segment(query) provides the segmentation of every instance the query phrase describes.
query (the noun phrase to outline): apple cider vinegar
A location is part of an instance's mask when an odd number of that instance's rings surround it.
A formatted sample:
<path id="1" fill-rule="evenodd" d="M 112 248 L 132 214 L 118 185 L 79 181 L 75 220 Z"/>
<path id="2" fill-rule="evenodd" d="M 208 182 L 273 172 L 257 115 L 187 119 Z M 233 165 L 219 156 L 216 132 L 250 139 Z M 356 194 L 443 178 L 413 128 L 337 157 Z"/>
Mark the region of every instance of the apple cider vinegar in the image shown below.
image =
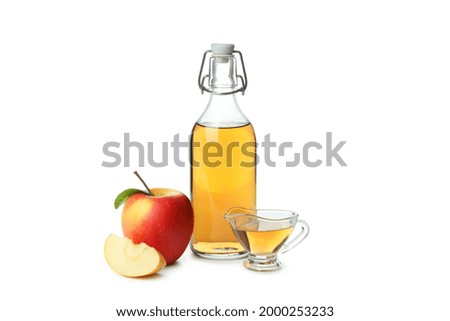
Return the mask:
<path id="1" fill-rule="evenodd" d="M 255 255 L 269 255 L 277 252 L 287 239 L 290 235 L 293 230 L 293 227 L 289 227 L 280 229 L 268 230 L 262 230 L 257 228 L 259 227 L 252 228 L 252 226 L 245 226 L 243 227 L 239 227 L 235 229 L 237 235 L 248 252 L 250 252 Z"/>
<path id="2" fill-rule="evenodd" d="M 236 127 L 224 128 L 213 128 L 196 124 L 193 130 L 191 160 L 192 164 L 191 177 L 192 202 L 194 210 L 195 220 L 192 244 L 193 249 L 201 253 L 216 254 L 226 254 L 241 253 L 243 249 L 233 233 L 231 228 L 223 216 L 228 209 L 237 205 L 249 208 L 256 208 L 256 160 L 255 155 L 256 151 L 254 130 L 251 124 Z M 219 154 L 218 150 L 222 150 L 221 156 L 211 157 L 206 156 Z"/>
<path id="3" fill-rule="evenodd" d="M 212 259 L 233 259 L 243 257 L 247 255 L 246 251 L 238 241 L 224 217 L 228 209 L 237 206 L 252 208 L 256 208 L 256 145 L 253 127 L 238 106 L 236 96 L 238 92 L 244 93 L 247 86 L 247 79 L 241 52 L 234 50 L 234 45 L 228 44 L 212 44 L 212 50 L 205 51 L 199 75 L 198 83 L 202 92 L 208 92 L 210 97 L 207 107 L 196 123 L 192 131 L 190 152 L 191 160 L 191 199 L 194 212 L 194 229 L 191 241 L 191 248 L 194 253 L 201 257 Z M 209 56 L 209 72 L 203 76 L 205 61 Z M 235 55 L 240 58 L 240 66 L 243 76 L 237 74 L 237 61 Z"/>

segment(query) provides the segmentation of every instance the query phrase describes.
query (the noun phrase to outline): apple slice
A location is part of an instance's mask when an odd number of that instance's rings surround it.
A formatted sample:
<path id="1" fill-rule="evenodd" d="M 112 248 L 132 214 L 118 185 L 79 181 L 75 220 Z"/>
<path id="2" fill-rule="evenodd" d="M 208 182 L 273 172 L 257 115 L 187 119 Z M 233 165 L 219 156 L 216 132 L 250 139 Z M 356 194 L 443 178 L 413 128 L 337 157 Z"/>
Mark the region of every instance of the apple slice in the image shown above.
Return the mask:
<path id="1" fill-rule="evenodd" d="M 155 249 L 145 244 L 146 243 L 134 244 L 130 239 L 120 237 L 114 234 L 110 234 L 105 242 L 104 249 L 105 258 L 110 267 L 117 273 L 123 276 L 130 277 L 136 277 L 147 276 L 156 273 L 166 266 L 166 262 L 163 256 Z"/>

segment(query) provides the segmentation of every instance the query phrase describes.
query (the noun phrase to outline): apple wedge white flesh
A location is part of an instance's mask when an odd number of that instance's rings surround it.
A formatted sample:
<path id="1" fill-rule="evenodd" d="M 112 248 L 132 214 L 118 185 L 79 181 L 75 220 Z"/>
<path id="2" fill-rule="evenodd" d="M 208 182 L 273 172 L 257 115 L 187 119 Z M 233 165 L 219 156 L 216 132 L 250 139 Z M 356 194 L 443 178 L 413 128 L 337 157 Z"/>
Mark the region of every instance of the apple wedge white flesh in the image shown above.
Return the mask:
<path id="1" fill-rule="evenodd" d="M 156 273 L 166 266 L 166 262 L 163 256 L 155 249 L 145 244 L 146 243 L 134 244 L 130 239 L 120 237 L 114 234 L 110 234 L 105 242 L 104 249 L 105 258 L 110 267 L 117 273 L 123 276 L 130 277 L 138 277 L 150 275 Z"/>

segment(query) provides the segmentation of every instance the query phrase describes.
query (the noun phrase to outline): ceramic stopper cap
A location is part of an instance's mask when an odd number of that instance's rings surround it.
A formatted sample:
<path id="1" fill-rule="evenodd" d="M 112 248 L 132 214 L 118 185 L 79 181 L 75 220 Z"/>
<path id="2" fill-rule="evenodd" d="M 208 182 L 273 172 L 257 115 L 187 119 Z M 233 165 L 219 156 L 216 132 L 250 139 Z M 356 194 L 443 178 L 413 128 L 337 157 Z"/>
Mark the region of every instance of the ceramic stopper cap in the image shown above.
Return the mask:
<path id="1" fill-rule="evenodd" d="M 234 50 L 234 44 L 223 44 L 215 43 L 211 45 L 211 48 L 213 52 L 213 55 L 232 55 L 232 54 Z"/>

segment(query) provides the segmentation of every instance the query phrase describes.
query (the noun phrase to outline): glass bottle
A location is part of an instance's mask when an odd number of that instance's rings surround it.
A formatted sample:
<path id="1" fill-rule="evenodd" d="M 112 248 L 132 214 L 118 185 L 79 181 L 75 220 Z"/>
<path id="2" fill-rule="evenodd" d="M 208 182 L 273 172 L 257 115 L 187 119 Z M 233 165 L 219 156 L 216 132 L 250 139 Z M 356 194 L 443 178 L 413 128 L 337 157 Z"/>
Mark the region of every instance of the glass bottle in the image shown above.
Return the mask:
<path id="1" fill-rule="evenodd" d="M 253 127 L 250 122 L 241 111 L 236 100 L 236 94 L 240 92 L 244 93 L 247 86 L 247 80 L 241 52 L 234 50 L 234 44 L 212 44 L 212 50 L 205 51 L 199 76 L 199 86 L 202 92 L 207 91 L 210 95 L 209 103 L 193 128 L 191 139 L 191 196 L 194 212 L 194 229 L 191 245 L 192 251 L 199 256 L 212 259 L 232 259 L 246 256 L 246 252 L 238 242 L 224 216 L 225 212 L 231 207 L 238 206 L 249 208 L 256 208 L 256 142 Z M 237 61 L 235 55 L 240 58 L 243 76 L 237 74 Z M 209 73 L 203 76 L 203 67 L 209 55 Z"/>

